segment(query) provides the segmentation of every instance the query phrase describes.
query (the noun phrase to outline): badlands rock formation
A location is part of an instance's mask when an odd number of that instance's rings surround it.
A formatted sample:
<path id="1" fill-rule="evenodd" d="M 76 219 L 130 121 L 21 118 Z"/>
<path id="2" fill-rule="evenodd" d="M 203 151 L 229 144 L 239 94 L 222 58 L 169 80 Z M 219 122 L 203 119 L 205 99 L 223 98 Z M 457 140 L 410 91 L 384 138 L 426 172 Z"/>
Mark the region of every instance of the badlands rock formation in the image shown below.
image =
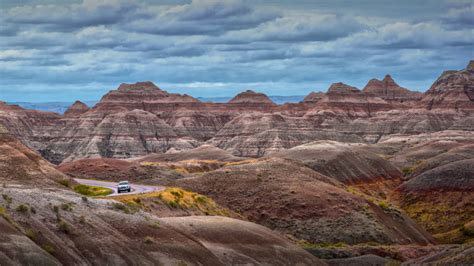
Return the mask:
<path id="1" fill-rule="evenodd" d="M 418 101 L 419 95 L 397 85 L 389 75 L 382 80 L 371 80 L 363 90 L 341 83 L 332 84 L 325 95 L 310 94 L 302 103 L 276 105 L 264 94 L 248 91 L 241 93 L 227 103 L 205 103 L 187 95 L 168 93 L 150 82 L 140 82 L 133 84 L 124 84 L 106 94 L 97 105 L 88 110 L 82 103 L 75 103 L 64 116 L 52 113 L 28 110 L 0 102 L 0 121 L 12 134 L 30 147 L 38 151 L 51 162 L 58 163 L 84 158 L 126 158 L 142 156 L 152 153 L 164 153 L 170 150 L 189 150 L 204 144 L 210 144 L 228 151 L 238 156 L 257 157 L 318 140 L 331 140 L 343 142 L 376 143 L 381 139 L 392 134 L 417 134 L 452 129 L 474 131 L 473 100 L 474 73 L 472 61 L 466 69 L 459 71 L 449 71 L 443 74 Z"/>
<path id="2" fill-rule="evenodd" d="M 449 109 L 455 110 L 459 112 L 468 112 L 472 114 L 474 110 L 474 61 L 470 61 L 466 69 L 459 71 L 445 71 L 425 94 L 425 95 L 421 101 L 422 106 L 427 108 L 428 110 Z"/>
<path id="3" fill-rule="evenodd" d="M 383 80 L 373 79 L 369 81 L 363 90 L 365 93 L 372 94 L 385 100 L 393 104 L 405 104 L 412 103 L 416 102 L 422 98 L 422 93 L 417 92 L 413 92 L 405 88 L 401 87 L 393 80 L 391 76 L 387 74 Z"/>
<path id="4" fill-rule="evenodd" d="M 64 116 L 69 117 L 77 117 L 81 115 L 89 110 L 89 108 L 87 105 L 80 101 L 76 101 L 65 111 Z"/>
<path id="5" fill-rule="evenodd" d="M 268 96 L 262 93 L 257 93 L 251 90 L 247 90 L 247 91 L 240 93 L 230 100 L 227 102 L 235 104 L 238 103 L 243 103 L 247 104 L 249 103 L 253 103 L 261 105 L 275 105 Z"/>
<path id="6" fill-rule="evenodd" d="M 305 97 L 303 100 L 304 103 L 316 103 L 324 97 L 325 93 L 321 92 L 312 92 L 306 96 Z"/>

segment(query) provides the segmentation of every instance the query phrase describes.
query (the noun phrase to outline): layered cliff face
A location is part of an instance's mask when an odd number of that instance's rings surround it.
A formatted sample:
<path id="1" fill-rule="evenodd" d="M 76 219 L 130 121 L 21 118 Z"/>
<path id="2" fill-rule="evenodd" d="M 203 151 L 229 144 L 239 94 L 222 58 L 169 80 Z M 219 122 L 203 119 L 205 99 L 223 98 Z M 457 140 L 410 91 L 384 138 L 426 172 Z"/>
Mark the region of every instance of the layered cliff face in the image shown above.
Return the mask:
<path id="1" fill-rule="evenodd" d="M 282 149 L 286 149 L 309 142 L 315 139 L 325 139 L 342 141 L 347 142 L 364 142 L 364 140 L 358 136 L 321 128 L 317 121 L 302 117 L 292 117 L 277 113 L 273 114 L 263 113 L 250 113 L 240 115 L 235 118 L 226 124 L 212 139 L 207 142 L 218 147 L 229 151 L 238 156 L 260 157 Z"/>
<path id="2" fill-rule="evenodd" d="M 329 114 L 327 115 L 346 116 L 351 118 L 356 117 L 369 117 L 375 115 L 376 112 L 385 111 L 392 109 L 391 105 L 381 98 L 365 93 L 354 87 L 341 83 L 334 83 L 329 88 L 325 96 L 318 102 L 317 106 L 307 113 L 306 116 L 315 116 Z"/>
<path id="3" fill-rule="evenodd" d="M 393 80 L 391 76 L 387 74 L 383 80 L 373 79 L 369 81 L 363 90 L 366 93 L 372 94 L 385 100 L 393 104 L 397 104 L 401 106 L 400 104 L 406 104 L 404 105 L 412 104 L 418 101 L 422 98 L 423 94 L 419 92 L 414 92 L 400 86 Z"/>
<path id="4" fill-rule="evenodd" d="M 154 152 L 160 153 L 165 152 L 171 148 L 179 150 L 192 148 L 198 145 L 197 141 L 190 137 L 182 137 L 177 135 L 173 128 L 156 115 L 146 111 L 137 109 L 130 111 L 124 111 L 107 115 L 101 119 L 97 119 L 94 112 L 86 114 L 80 117 L 78 124 L 69 124 L 67 130 L 63 131 L 65 135 L 61 136 L 54 142 L 47 146 L 45 149 L 52 159 L 58 158 L 58 161 L 69 161 L 82 158 L 126 158 L 135 157 Z"/>
<path id="5" fill-rule="evenodd" d="M 326 94 L 312 93 L 301 103 L 276 105 L 266 95 L 248 90 L 239 94 L 227 103 L 205 103 L 186 95 L 168 93 L 150 82 L 140 82 L 133 84 L 121 84 L 119 88 L 106 94 L 96 106 L 90 109 L 79 101 L 73 104 L 63 117 L 58 114 L 28 110 L 0 102 L 0 122 L 16 137 L 54 163 L 84 158 L 108 157 L 125 158 L 145 155 L 149 153 L 163 153 L 170 149 L 184 150 L 208 143 L 230 151 L 235 155 L 257 157 L 317 140 L 332 140 L 346 142 L 374 143 L 391 134 L 417 134 L 452 129 L 474 131 L 473 100 L 473 62 L 465 70 L 444 73 L 424 95 L 422 100 L 418 100 L 418 94 L 401 87 L 388 75 L 382 80 L 371 80 L 363 90 L 341 83 L 332 84 Z"/>
<path id="6" fill-rule="evenodd" d="M 12 135 L 30 147 L 38 151 L 42 150 L 49 142 L 53 141 L 54 138 L 59 135 L 63 128 L 64 124 L 61 120 L 62 116 L 56 113 L 32 110 L 25 109 L 16 105 L 10 105 L 0 101 L 0 124 Z"/>
<path id="7" fill-rule="evenodd" d="M 458 71 L 446 71 L 437 79 L 426 93 L 420 103 L 423 108 L 427 108 L 429 110 L 455 110 L 459 112 L 464 112 L 472 114 L 474 111 L 474 61 L 470 61 L 468 65 L 465 69 Z"/>

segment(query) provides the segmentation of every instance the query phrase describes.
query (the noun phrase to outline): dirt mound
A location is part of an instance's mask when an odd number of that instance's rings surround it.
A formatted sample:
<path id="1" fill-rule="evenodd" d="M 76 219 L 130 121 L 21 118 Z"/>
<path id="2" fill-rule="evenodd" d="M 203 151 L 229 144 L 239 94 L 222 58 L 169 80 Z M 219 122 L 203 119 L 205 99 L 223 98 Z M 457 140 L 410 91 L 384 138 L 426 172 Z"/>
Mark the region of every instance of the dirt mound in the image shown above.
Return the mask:
<path id="1" fill-rule="evenodd" d="M 348 192 L 344 186 L 336 180 L 318 173 L 300 163 L 277 158 L 269 158 L 252 163 L 233 166 L 227 166 L 211 172 L 191 178 L 176 180 L 177 185 L 212 197 L 216 202 L 241 214 L 250 220 L 279 231 L 313 243 L 332 243 L 343 242 L 351 244 L 372 241 L 382 243 L 427 243 L 431 242 L 431 237 L 418 228 L 414 223 L 394 208 L 387 206 L 381 207 L 377 204 L 355 194 Z"/>

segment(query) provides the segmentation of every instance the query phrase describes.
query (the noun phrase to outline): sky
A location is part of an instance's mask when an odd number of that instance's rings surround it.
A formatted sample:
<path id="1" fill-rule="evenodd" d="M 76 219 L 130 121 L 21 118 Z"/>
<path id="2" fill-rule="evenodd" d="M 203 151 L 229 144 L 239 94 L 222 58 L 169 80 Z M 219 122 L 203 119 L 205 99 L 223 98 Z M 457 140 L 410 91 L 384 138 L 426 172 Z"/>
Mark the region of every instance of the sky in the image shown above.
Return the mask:
<path id="1" fill-rule="evenodd" d="M 372 78 L 382 79 L 388 73 L 401 85 L 414 90 L 425 91 L 445 69 L 464 69 L 470 59 L 474 59 L 474 0 L 355 0 L 351 1 L 333 0 L 241 0 L 195 0 L 191 1 L 151 0 L 0 0 L 0 100 L 40 102 L 51 101 L 96 100 L 108 91 L 117 88 L 120 83 L 133 83 L 139 81 L 152 81 L 161 88 L 170 92 L 185 93 L 198 97 L 215 97 L 232 96 L 241 91 L 251 89 L 271 95 L 305 95 L 312 91 L 326 91 L 332 82 L 341 82 L 361 88 Z"/>

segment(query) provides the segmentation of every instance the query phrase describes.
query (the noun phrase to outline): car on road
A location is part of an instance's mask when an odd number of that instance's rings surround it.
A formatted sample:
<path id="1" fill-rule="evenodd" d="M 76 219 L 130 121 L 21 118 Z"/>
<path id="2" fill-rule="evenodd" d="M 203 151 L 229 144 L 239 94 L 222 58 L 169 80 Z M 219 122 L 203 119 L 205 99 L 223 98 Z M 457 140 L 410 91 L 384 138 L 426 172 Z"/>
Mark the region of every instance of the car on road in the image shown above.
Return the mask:
<path id="1" fill-rule="evenodd" d="M 131 192 L 131 187 L 128 181 L 120 181 L 117 186 L 117 191 L 118 193 L 125 192 Z"/>

